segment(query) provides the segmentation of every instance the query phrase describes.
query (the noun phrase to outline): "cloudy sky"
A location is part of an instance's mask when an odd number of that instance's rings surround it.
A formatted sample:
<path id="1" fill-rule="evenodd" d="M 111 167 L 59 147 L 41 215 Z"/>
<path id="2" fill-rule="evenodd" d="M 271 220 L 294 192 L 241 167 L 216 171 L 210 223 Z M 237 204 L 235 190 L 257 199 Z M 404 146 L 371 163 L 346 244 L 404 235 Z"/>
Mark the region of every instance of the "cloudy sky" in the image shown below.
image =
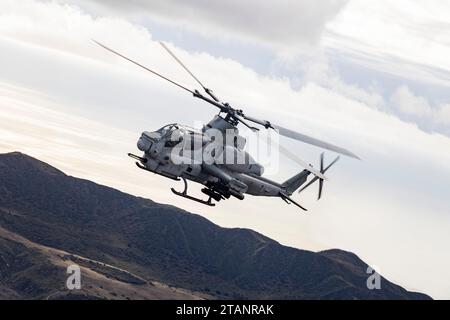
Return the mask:
<path id="1" fill-rule="evenodd" d="M 450 252 L 450 190 L 450 3 L 445 0 L 415 1 L 309 0 L 287 1 L 146 1 L 142 0 L 122 1 L 70 0 L 64 1 L 0 0 L 0 152 L 19 150 L 51 163 L 69 174 L 85 178 L 164 203 L 172 204 L 201 215 L 224 227 L 248 227 L 263 233 L 286 245 L 313 250 L 339 248 L 354 252 L 370 264 L 378 267 L 385 276 L 409 289 L 422 291 L 436 298 L 450 298 Z M 142 130 L 153 130 L 173 121 L 193 125 L 211 119 L 215 110 L 92 44 L 92 37 L 192 88 L 197 85 L 157 44 L 163 40 L 223 99 L 240 106 L 248 112 L 282 125 L 345 147 L 362 157 L 363 161 L 344 159 L 329 172 L 322 201 L 316 202 L 316 187 L 295 198 L 311 210 L 305 214 L 279 200 L 247 197 L 246 201 L 230 200 L 212 209 L 176 197 L 168 190 L 175 183 L 138 170 L 125 153 L 137 152 L 135 144 Z M 302 170 L 294 162 L 280 157 L 280 165 L 268 171 L 270 178 L 282 181 Z M 280 142 L 311 163 L 317 163 L 321 150 L 282 138 Z"/>

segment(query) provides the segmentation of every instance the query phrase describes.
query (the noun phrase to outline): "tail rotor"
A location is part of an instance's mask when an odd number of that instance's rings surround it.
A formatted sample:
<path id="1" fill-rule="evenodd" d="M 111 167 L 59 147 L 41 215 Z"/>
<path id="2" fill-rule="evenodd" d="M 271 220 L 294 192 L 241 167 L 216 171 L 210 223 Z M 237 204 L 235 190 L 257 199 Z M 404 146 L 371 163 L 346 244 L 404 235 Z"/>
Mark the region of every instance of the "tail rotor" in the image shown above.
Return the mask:
<path id="1" fill-rule="evenodd" d="M 324 179 L 316 175 L 311 181 L 299 190 L 299 194 L 300 193 L 316 182 L 318 179 L 319 181 L 318 201 L 319 200 L 320 200 L 322 195 L 323 185 Z M 336 157 L 327 167 L 324 167 L 324 153 L 322 153 L 320 157 L 320 172 L 322 175 L 326 173 L 340 158 L 340 156 Z"/>

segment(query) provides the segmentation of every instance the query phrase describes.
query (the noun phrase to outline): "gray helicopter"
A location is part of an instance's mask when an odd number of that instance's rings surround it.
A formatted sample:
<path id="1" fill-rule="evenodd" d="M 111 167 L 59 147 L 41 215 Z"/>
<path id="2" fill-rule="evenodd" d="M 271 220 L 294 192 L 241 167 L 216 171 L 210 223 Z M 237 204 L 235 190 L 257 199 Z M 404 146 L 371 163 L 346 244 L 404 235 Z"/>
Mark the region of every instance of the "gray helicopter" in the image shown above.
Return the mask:
<path id="1" fill-rule="evenodd" d="M 324 152 L 320 157 L 320 169 L 317 170 L 297 157 L 294 153 L 279 145 L 280 152 L 301 165 L 305 169 L 281 184 L 263 177 L 264 167 L 255 161 L 251 155 L 245 150 L 246 140 L 239 132 L 238 125 L 242 124 L 253 131 L 261 130 L 249 123 L 257 124 L 262 128 L 275 130 L 280 135 L 354 158 L 359 159 L 356 155 L 345 149 L 274 124 L 268 121 L 255 118 L 247 115 L 240 109 L 235 109 L 228 103 L 221 102 L 213 92 L 202 84 L 199 80 L 164 43 L 160 42 L 162 46 L 189 74 L 202 88 L 207 95 L 203 95 L 197 90 L 192 90 L 152 70 L 94 40 L 96 44 L 186 91 L 195 97 L 202 100 L 219 109 L 219 113 L 200 130 L 181 124 L 170 124 L 152 132 L 144 131 L 137 143 L 137 148 L 143 152 L 142 156 L 129 153 L 130 157 L 137 160 L 136 165 L 141 169 L 175 180 L 184 182 L 184 190 L 180 192 L 172 188 L 172 192 L 177 195 L 209 206 L 215 206 L 213 200 L 217 202 L 233 197 L 244 201 L 245 194 L 268 197 L 279 197 L 289 204 L 293 204 L 306 211 L 304 207 L 290 197 L 297 190 L 302 191 L 319 180 L 319 189 L 318 200 L 322 195 L 323 182 L 328 179 L 324 174 L 339 160 L 339 156 L 326 166 L 324 164 Z M 209 197 L 205 200 L 189 195 L 187 181 L 192 181 L 204 185 L 202 192 Z M 314 176 L 308 183 L 310 175 Z"/>

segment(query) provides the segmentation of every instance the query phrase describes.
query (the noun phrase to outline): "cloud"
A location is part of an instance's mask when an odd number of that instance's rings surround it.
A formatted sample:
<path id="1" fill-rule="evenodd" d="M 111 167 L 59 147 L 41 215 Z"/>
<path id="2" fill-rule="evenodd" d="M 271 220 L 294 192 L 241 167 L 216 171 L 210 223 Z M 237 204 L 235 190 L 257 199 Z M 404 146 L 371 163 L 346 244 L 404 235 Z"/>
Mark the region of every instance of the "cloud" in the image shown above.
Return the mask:
<path id="1" fill-rule="evenodd" d="M 448 17 L 450 13 L 450 3 L 444 0 L 422 1 L 415 1 L 401 0 L 395 1 L 381 0 L 379 1 L 351 1 L 340 13 L 336 18 L 327 25 L 323 42 L 325 46 L 345 53 L 346 58 L 354 63 L 358 63 L 375 70 L 398 75 L 408 79 L 414 79 L 418 81 L 431 82 L 449 87 L 450 60 L 450 37 Z"/>
<path id="2" fill-rule="evenodd" d="M 432 115 L 432 109 L 429 103 L 425 98 L 418 96 L 414 95 L 407 86 L 400 86 L 394 93 L 391 98 L 392 104 L 404 115 L 422 118 L 429 117 Z"/>
<path id="3" fill-rule="evenodd" d="M 232 0 L 228 1 L 216 1 L 196 0 L 187 2 L 180 0 L 165 0 L 149 1 L 141 0 L 125 1 L 115 0 L 106 2 L 95 0 L 73 0 L 69 2 L 89 8 L 94 11 L 103 13 L 108 12 L 117 14 L 121 16 L 137 16 L 143 19 L 148 17 L 170 25 L 188 29 L 200 34 L 210 37 L 237 39 L 245 41 L 253 41 L 261 45 L 282 48 L 297 48 L 305 44 L 316 44 L 327 22 L 334 18 L 339 11 L 345 6 L 348 0 L 323 0 L 319 2 L 312 0 L 284 0 L 275 2 L 251 0 L 245 1 Z"/>
<path id="4" fill-rule="evenodd" d="M 420 57 L 411 57 L 415 52 L 409 47 L 402 48 L 392 47 L 399 44 L 405 37 L 409 37 L 405 43 L 422 44 L 428 32 L 415 32 L 411 35 L 404 29 L 406 24 L 412 30 L 420 30 L 424 25 L 415 22 L 422 19 L 428 28 L 433 28 L 434 18 L 423 14 L 422 5 L 415 5 L 404 13 L 400 14 L 401 6 L 388 2 L 381 5 L 377 3 L 364 4 L 345 1 L 325 2 L 309 1 L 281 2 L 267 10 L 265 3 L 242 2 L 210 3 L 206 5 L 201 1 L 180 4 L 179 1 L 151 2 L 139 1 L 113 1 L 107 3 L 94 0 L 73 0 L 72 2 L 92 12 L 129 18 L 133 17 L 143 26 L 147 20 L 164 21 L 175 27 L 179 32 L 188 29 L 197 34 L 214 34 L 219 42 L 226 38 L 228 43 L 239 43 L 243 38 L 246 42 L 261 43 L 268 46 L 274 55 L 271 61 L 266 61 L 264 65 L 270 65 L 270 74 L 289 76 L 291 85 L 298 87 L 312 81 L 328 87 L 343 94 L 380 109 L 385 105 L 390 93 L 383 97 L 384 92 L 373 86 L 361 86 L 358 78 L 348 65 L 343 65 L 344 70 L 338 70 L 335 65 L 337 56 L 341 56 L 345 52 L 343 60 L 348 59 L 353 64 L 362 64 L 378 71 L 373 80 L 381 82 L 386 78 L 376 76 L 386 72 L 400 75 L 405 78 L 411 78 L 409 74 L 414 73 L 415 77 L 439 85 L 449 85 L 448 76 L 433 60 L 424 65 Z M 341 71 L 350 74 L 350 79 L 342 80 Z M 397 12 L 401 19 L 392 19 L 390 11 Z M 427 40 L 430 47 L 436 47 L 435 38 Z M 306 48 L 297 49 L 312 43 L 319 45 Z M 445 11 L 446 3 L 439 3 L 440 9 Z M 430 30 L 428 34 L 435 34 L 440 30 Z M 365 78 L 374 77 L 374 74 L 366 73 Z M 191 19 L 190 13 L 195 11 L 195 19 Z M 405 81 L 400 78 L 397 87 Z M 218 42 L 210 40 L 213 47 Z M 383 23 L 389 18 L 389 24 Z M 383 37 L 387 33 L 391 37 Z M 445 130 L 438 131 L 448 134 Z"/>
<path id="5" fill-rule="evenodd" d="M 398 88 L 393 94 L 390 99 L 390 104 L 394 109 L 393 111 L 399 113 L 401 118 L 418 123 L 420 127 L 430 131 L 442 131 L 450 135 L 449 127 L 450 125 L 450 108 L 448 104 L 434 106 L 424 97 L 414 94 L 407 86 L 403 85 Z"/>
<path id="6" fill-rule="evenodd" d="M 445 104 L 440 107 L 439 110 L 436 115 L 436 121 L 442 124 L 450 126 L 450 104 Z"/>
<path id="7" fill-rule="evenodd" d="M 450 139 L 444 135 L 424 132 L 413 125 L 381 110 L 376 88 L 368 93 L 358 86 L 349 86 L 339 89 L 340 83 L 323 86 L 310 81 L 299 89 L 293 89 L 288 79 L 263 76 L 230 59 L 217 58 L 202 52 L 191 53 L 176 47 L 172 47 L 201 79 L 213 88 L 219 96 L 253 114 L 280 124 L 349 148 L 363 158 L 362 163 L 343 158 L 329 173 L 330 179 L 325 185 L 325 198 L 319 203 L 314 202 L 316 190 L 311 189 L 297 198 L 310 209 L 310 214 L 300 215 L 297 209 L 274 199 L 248 197 L 242 202 L 230 200 L 212 209 L 179 199 L 168 192 L 173 182 L 139 171 L 125 156 L 126 152 L 135 150 L 135 141 L 141 132 L 174 121 L 190 124 L 195 120 L 208 121 L 215 110 L 93 45 L 88 39 L 94 37 L 160 71 L 193 86 L 194 82 L 181 71 L 158 45 L 147 30 L 120 19 L 108 17 L 94 17 L 71 6 L 62 6 L 55 3 L 39 3 L 27 1 L 1 1 L 0 6 L 0 33 L 8 39 L 0 38 L 0 89 L 0 125 L 2 138 L 0 148 L 10 151 L 17 149 L 36 155 L 68 172 L 163 202 L 170 202 L 186 209 L 199 213 L 224 226 L 251 227 L 289 245 L 312 249 L 339 247 L 353 251 L 382 268 L 383 274 L 412 288 L 425 291 L 440 297 L 448 297 L 448 275 L 443 270 L 450 268 L 447 244 L 450 240 L 448 210 L 448 184 L 450 180 Z M 317 163 L 319 150 L 284 139 L 283 143 L 311 163 Z M 285 159 L 279 173 L 270 178 L 282 181 L 302 169 Z M 417 95 L 402 89 L 398 101 L 417 100 Z M 443 120 L 448 114 L 448 106 L 440 108 Z"/>

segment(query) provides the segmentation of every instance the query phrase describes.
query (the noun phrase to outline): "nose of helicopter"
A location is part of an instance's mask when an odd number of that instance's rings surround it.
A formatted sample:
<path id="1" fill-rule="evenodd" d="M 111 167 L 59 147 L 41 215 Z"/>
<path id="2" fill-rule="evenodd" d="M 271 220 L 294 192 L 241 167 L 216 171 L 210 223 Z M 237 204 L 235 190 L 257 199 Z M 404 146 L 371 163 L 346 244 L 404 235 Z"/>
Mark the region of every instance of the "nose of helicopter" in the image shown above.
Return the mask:
<path id="1" fill-rule="evenodd" d="M 156 132 L 152 132 L 144 131 L 139 139 L 137 143 L 137 148 L 141 151 L 146 152 L 150 149 L 153 144 L 157 142 L 160 137 L 158 133 Z"/>

